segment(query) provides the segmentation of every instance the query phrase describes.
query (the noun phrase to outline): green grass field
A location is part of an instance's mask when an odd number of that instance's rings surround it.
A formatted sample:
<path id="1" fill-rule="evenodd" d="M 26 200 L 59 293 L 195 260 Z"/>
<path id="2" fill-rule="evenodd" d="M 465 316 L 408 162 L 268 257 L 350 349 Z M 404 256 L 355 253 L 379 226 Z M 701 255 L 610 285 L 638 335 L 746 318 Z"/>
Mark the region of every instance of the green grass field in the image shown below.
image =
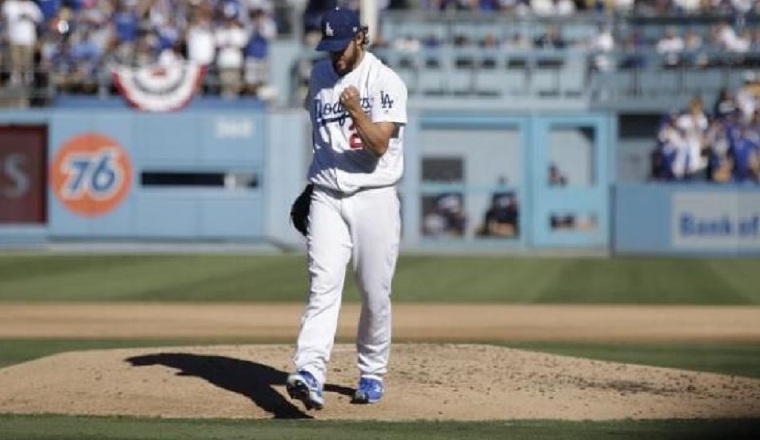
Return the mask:
<path id="1" fill-rule="evenodd" d="M 678 304 L 755 305 L 760 304 L 760 265 L 758 260 L 721 259 L 623 258 L 449 257 L 401 256 L 394 286 L 395 302 L 464 302 L 605 304 Z M 303 301 L 306 283 L 305 257 L 301 255 L 84 255 L 0 253 L 0 301 Z M 760 439 L 760 419 L 749 420 L 570 422 L 548 421 L 509 421 L 482 423 L 442 422 L 401 423 L 300 421 L 168 420 L 157 419 L 0 415 L 0 439 L 288 439 L 330 438 L 335 439 L 482 439 L 486 438 L 537 439 Z M 608 344 L 536 342 L 507 343 L 511 347 L 599 359 L 755 377 L 760 377 L 760 344 Z M 0 368 L 59 352 L 77 350 L 172 345 L 267 342 L 234 340 L 114 340 L 0 339 Z M 355 286 L 348 281 L 348 300 L 356 300 Z"/>
<path id="2" fill-rule="evenodd" d="M 40 417 L 18 416 L 0 416 L 0 435 L 4 438 L 44 440 L 88 440 L 113 439 L 136 440 L 158 439 L 167 440 L 215 439 L 226 440 L 234 439 L 281 440 L 293 439 L 368 440 L 414 440 L 418 439 L 457 440 L 501 439 L 520 440 L 546 439 L 566 440 L 611 439 L 680 440 L 756 440 L 759 426 L 756 420 L 650 421 L 589 422 L 524 421 L 463 423 L 459 422 L 398 423 L 366 422 L 289 421 L 183 420 L 158 420 L 93 417 L 87 418 L 55 416 Z"/>
<path id="3" fill-rule="evenodd" d="M 598 258 L 401 256 L 394 284 L 394 301 L 449 302 L 665 304 L 760 304 L 760 261 L 751 259 Z M 52 301 L 303 301 L 307 283 L 304 255 L 96 255 L 0 254 L 0 300 Z M 348 300 L 357 300 L 353 278 L 349 275 L 347 286 Z"/>

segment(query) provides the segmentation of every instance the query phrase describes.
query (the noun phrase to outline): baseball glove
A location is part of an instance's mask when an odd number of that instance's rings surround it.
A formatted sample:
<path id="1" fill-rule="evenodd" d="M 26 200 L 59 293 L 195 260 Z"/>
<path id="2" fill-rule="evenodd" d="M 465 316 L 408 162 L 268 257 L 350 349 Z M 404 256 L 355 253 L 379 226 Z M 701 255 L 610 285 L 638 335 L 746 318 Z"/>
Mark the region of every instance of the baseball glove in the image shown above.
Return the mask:
<path id="1" fill-rule="evenodd" d="M 296 198 L 291 207 L 290 214 L 291 221 L 296 230 L 298 230 L 304 237 L 307 235 L 309 219 L 309 214 L 313 189 L 313 184 L 308 184 L 299 196 Z"/>

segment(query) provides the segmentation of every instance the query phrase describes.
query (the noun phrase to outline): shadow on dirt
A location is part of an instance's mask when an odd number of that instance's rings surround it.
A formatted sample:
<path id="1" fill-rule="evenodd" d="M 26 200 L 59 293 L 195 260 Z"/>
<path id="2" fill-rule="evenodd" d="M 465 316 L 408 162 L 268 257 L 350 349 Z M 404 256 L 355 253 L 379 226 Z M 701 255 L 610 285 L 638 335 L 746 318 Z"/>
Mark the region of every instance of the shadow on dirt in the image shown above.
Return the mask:
<path id="1" fill-rule="evenodd" d="M 273 415 L 273 418 L 292 419 L 312 418 L 312 416 L 301 410 L 275 390 L 274 386 L 284 386 L 287 378 L 288 373 L 269 366 L 249 361 L 214 355 L 201 355 L 186 353 L 157 353 L 132 357 L 125 359 L 133 366 L 140 366 L 163 365 L 180 371 L 176 375 L 199 377 L 220 388 L 243 395 L 265 411 Z M 325 385 L 325 392 L 331 392 L 350 396 L 354 393 L 351 388 L 329 384 Z"/>

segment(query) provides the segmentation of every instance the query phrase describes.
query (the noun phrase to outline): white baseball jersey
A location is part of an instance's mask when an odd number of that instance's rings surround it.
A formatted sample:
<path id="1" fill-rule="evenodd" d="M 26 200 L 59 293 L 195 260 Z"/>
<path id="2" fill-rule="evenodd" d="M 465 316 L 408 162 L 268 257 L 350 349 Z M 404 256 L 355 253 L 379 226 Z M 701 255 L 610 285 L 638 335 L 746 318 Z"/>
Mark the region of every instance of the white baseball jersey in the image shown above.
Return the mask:
<path id="1" fill-rule="evenodd" d="M 311 116 L 314 154 L 308 179 L 316 185 L 311 201 L 307 239 L 310 281 L 308 302 L 302 318 L 294 361 L 297 371 L 308 371 L 322 384 L 326 379 L 326 365 L 329 361 L 335 337 L 347 264 L 351 260 L 362 299 L 362 308 L 357 334 L 357 365 L 361 376 L 382 379 L 387 372 L 391 341 L 391 286 L 400 243 L 400 205 L 395 186 L 403 174 L 403 125 L 394 135 L 385 154 L 380 157 L 365 149 L 348 113 L 340 102 L 340 95 L 347 86 L 355 86 L 359 92 L 362 108 L 373 122 L 394 122 L 402 125 L 407 122 L 406 106 L 407 92 L 402 80 L 371 53 L 365 52 L 362 60 L 356 68 L 341 78 L 335 73 L 329 59 L 314 66 L 305 105 Z"/>
<path id="2" fill-rule="evenodd" d="M 354 70 L 342 77 L 335 73 L 329 60 L 321 61 L 314 66 L 309 89 L 304 105 L 311 117 L 314 154 L 309 173 L 309 180 L 319 186 L 335 190 L 345 194 L 351 194 L 362 188 L 383 187 L 397 184 L 403 173 L 403 126 L 398 130 L 398 134 L 390 140 L 388 151 L 380 158 L 363 148 L 361 139 L 353 126 L 352 120 L 340 101 L 341 92 L 349 86 L 355 86 L 359 92 L 362 108 L 369 115 L 372 122 L 393 122 L 406 125 L 407 119 L 406 109 L 407 91 L 402 79 L 370 52 L 365 52 L 363 59 Z"/>

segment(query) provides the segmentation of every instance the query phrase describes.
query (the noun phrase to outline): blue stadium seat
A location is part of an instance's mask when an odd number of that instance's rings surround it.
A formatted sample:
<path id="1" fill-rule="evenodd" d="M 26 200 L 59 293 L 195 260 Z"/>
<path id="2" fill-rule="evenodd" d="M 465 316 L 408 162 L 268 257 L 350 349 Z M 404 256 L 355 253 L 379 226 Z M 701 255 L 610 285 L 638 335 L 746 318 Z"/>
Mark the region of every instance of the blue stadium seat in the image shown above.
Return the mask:
<path id="1" fill-rule="evenodd" d="M 583 95 L 586 89 L 586 74 L 587 66 L 586 59 L 579 56 L 572 56 L 565 65 L 559 72 L 560 93 L 566 96 L 578 96 Z"/>
<path id="2" fill-rule="evenodd" d="M 473 89 L 476 94 L 487 96 L 500 96 L 505 94 L 506 76 L 503 70 L 494 68 L 479 68 L 474 72 L 473 83 Z"/>
<path id="3" fill-rule="evenodd" d="M 406 86 L 409 95 L 415 95 L 418 91 L 418 73 L 416 68 L 408 66 L 399 66 L 394 69 L 404 82 Z"/>
<path id="4" fill-rule="evenodd" d="M 528 62 L 526 58 L 518 56 L 510 57 L 506 60 L 506 67 L 503 72 L 504 80 L 504 89 L 507 95 L 512 95 L 517 96 L 529 94 L 528 85 L 529 87 L 529 73 Z"/>
<path id="5" fill-rule="evenodd" d="M 558 69 L 549 69 L 537 68 L 531 72 L 530 77 L 531 90 L 536 94 L 540 96 L 558 95 L 560 91 Z"/>
<path id="6" fill-rule="evenodd" d="M 460 50 L 455 52 L 453 57 L 448 57 L 445 64 L 448 76 L 447 81 L 447 92 L 456 95 L 467 95 L 473 93 L 473 75 L 476 68 L 476 63 L 473 51 L 464 51 Z"/>
<path id="7" fill-rule="evenodd" d="M 441 67 L 433 67 L 424 65 L 418 69 L 418 89 L 422 94 L 429 95 L 441 95 L 445 93 L 447 89 L 447 70 Z"/>

